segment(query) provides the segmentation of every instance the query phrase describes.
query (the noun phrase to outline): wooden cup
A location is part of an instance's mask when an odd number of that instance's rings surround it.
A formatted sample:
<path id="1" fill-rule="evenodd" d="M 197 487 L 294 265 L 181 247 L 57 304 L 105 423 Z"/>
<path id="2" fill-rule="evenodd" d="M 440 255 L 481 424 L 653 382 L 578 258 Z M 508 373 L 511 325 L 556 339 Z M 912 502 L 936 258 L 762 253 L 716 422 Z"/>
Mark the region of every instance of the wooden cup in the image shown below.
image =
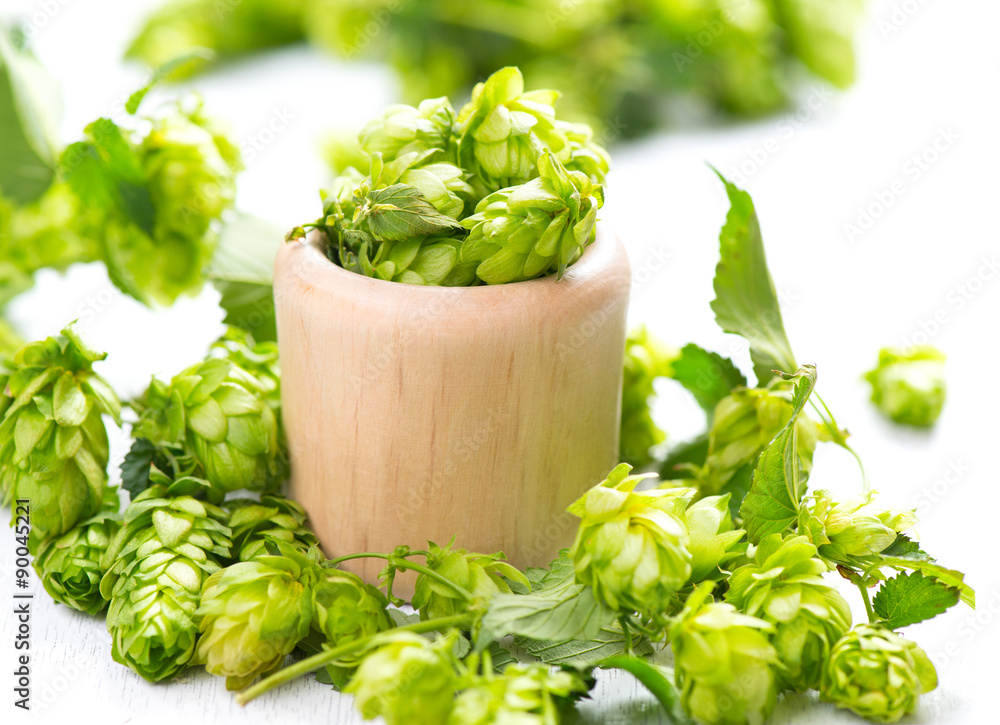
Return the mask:
<path id="1" fill-rule="evenodd" d="M 401 543 L 421 550 L 429 539 L 443 545 L 456 535 L 456 546 L 484 553 L 503 551 L 517 568 L 547 565 L 575 536 L 576 519 L 564 512 L 567 505 L 604 478 L 617 462 L 623 358 L 630 279 L 628 256 L 618 238 L 599 225 L 596 240 L 558 282 L 554 276 L 507 285 L 455 288 L 413 286 L 368 278 L 342 269 L 325 258 L 316 232 L 305 240 L 282 245 L 276 259 L 274 287 L 283 382 L 282 405 L 292 464 L 291 493 L 306 509 L 326 554 L 331 557 L 363 551 L 388 552 Z M 344 565 L 373 582 L 385 561 L 364 558 Z M 412 590 L 412 579 L 404 578 L 396 589 L 402 596 Z"/>

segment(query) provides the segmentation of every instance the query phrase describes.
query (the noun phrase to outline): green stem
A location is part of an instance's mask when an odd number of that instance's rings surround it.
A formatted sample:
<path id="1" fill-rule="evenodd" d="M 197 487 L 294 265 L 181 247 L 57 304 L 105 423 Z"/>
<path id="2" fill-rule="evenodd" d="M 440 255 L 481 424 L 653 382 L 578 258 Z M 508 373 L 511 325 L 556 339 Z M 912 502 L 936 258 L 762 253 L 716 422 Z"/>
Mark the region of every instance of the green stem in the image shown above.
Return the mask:
<path id="1" fill-rule="evenodd" d="M 377 633 L 319 653 L 282 669 L 237 695 L 235 700 L 242 706 L 273 689 L 363 649 L 368 646 L 373 639 L 384 633 Z M 414 633 L 422 633 L 448 629 L 470 623 L 471 619 L 466 613 L 401 626 L 388 631 L 406 631 Z"/>
<path id="2" fill-rule="evenodd" d="M 627 654 L 632 655 L 633 653 L 633 642 L 632 635 L 627 615 L 623 615 L 619 617 L 619 622 L 622 628 L 625 638 L 626 650 Z"/>
<path id="3" fill-rule="evenodd" d="M 406 559 L 387 554 L 371 552 L 364 552 L 340 557 L 328 561 L 328 563 L 334 565 L 354 559 L 367 558 L 382 558 L 398 569 L 416 571 L 450 587 L 467 602 L 472 601 L 473 596 L 469 591 L 426 566 L 412 562 Z M 411 552 L 411 555 L 426 555 L 422 552 Z"/>
<path id="4" fill-rule="evenodd" d="M 841 430 L 834 416 L 825 402 L 818 393 L 814 393 L 814 397 L 818 400 L 822 406 L 825 413 L 818 408 L 814 402 L 810 399 L 810 404 L 820 417 L 827 429 L 833 437 L 835 443 L 849 452 L 854 458 L 858 464 L 862 475 L 863 483 L 863 492 L 867 494 L 870 490 L 870 484 L 865 467 L 860 457 L 857 453 L 850 445 L 845 437 L 840 434 Z"/>
<path id="5" fill-rule="evenodd" d="M 863 600 L 868 618 L 869 618 L 869 623 L 875 623 L 877 619 L 873 610 L 868 593 L 867 588 L 864 583 L 859 581 L 857 584 Z"/>

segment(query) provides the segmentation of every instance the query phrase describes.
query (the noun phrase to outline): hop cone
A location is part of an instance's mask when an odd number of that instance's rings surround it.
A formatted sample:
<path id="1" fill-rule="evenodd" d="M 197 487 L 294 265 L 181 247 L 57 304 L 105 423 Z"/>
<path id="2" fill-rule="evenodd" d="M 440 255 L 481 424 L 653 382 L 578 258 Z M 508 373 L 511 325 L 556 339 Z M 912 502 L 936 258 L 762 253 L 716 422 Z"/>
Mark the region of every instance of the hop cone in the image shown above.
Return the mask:
<path id="1" fill-rule="evenodd" d="M 822 667 L 829 657 L 832 646 L 851 628 L 851 615 L 848 603 L 836 590 L 824 583 L 822 576 L 830 567 L 817 556 L 816 548 L 803 536 L 789 537 L 783 540 L 779 533 L 764 537 L 757 548 L 752 563 L 737 568 L 730 577 L 726 600 L 746 614 L 758 617 L 774 625 L 771 641 L 783 666 L 778 678 L 785 687 L 799 691 L 818 688 Z"/>
<path id="2" fill-rule="evenodd" d="M 212 485 L 215 495 L 239 489 L 263 490 L 280 483 L 282 463 L 278 458 L 278 426 L 276 418 L 266 399 L 267 392 L 257 378 L 229 360 L 213 358 L 191 366 L 173 378 L 169 386 L 154 378 L 141 403 L 142 415 L 134 430 L 135 437 L 147 439 L 158 445 L 176 447 L 193 456 Z"/>
<path id="3" fill-rule="evenodd" d="M 365 719 L 382 716 L 388 725 L 421 725 L 446 722 L 452 707 L 457 685 L 457 677 L 451 652 L 454 644 L 453 638 L 445 637 L 433 643 L 418 635 L 407 632 L 388 632 L 377 637 L 372 644 L 374 650 L 363 659 L 344 691 L 354 695 L 355 705 Z"/>
<path id="4" fill-rule="evenodd" d="M 242 690 L 258 677 L 277 669 L 285 658 L 308 633 L 313 614 L 313 589 L 321 574 L 318 565 L 285 543 L 275 546 L 281 554 L 261 556 L 252 561 L 243 561 L 216 572 L 205 580 L 196 616 L 201 634 L 197 647 L 196 662 L 205 664 L 207 672 L 227 678 L 226 687 L 230 690 Z"/>
<path id="5" fill-rule="evenodd" d="M 456 699 L 447 725 L 490 725 L 494 723 L 516 723 L 520 725 L 558 725 L 561 721 L 559 714 L 559 706 L 575 694 L 584 692 L 588 689 L 576 674 L 563 670 L 551 671 L 548 666 L 512 664 L 508 666 L 500 677 L 487 676 L 472 686 L 462 691 Z"/>
<path id="6" fill-rule="evenodd" d="M 859 624 L 836 643 L 823 670 L 820 691 L 822 700 L 850 710 L 871 721 L 882 723 L 894 723 L 915 709 L 919 695 L 932 691 L 937 685 L 937 675 L 934 667 L 924 651 L 913 642 L 879 625 Z"/>
<path id="7" fill-rule="evenodd" d="M 765 388 L 739 388 L 717 404 L 709 434 L 709 450 L 705 465 L 697 474 L 699 488 L 705 493 L 719 493 L 741 467 L 754 465 L 760 453 L 789 420 L 792 412 L 790 383 L 783 380 L 777 380 Z M 818 425 L 803 414 L 797 421 L 799 448 L 801 463 L 807 472 L 811 467 L 812 455 L 819 437 Z"/>
<path id="8" fill-rule="evenodd" d="M 379 589 L 362 581 L 358 576 L 350 572 L 327 569 L 313 589 L 313 625 L 324 637 L 327 644 L 331 646 L 376 634 L 393 626 L 386 609 L 388 601 Z"/>
<path id="9" fill-rule="evenodd" d="M 158 472 L 153 472 L 154 485 L 135 498 L 125 511 L 123 527 L 112 541 L 101 562 L 106 572 L 101 582 L 101 595 L 110 601 L 107 624 L 112 637 L 112 654 L 115 661 L 128 666 L 144 678 L 153 682 L 170 678 L 190 663 L 195 653 L 198 627 L 194 619 L 204 581 L 221 568 L 220 562 L 230 556 L 230 534 L 224 510 L 195 498 L 206 493 L 210 483 L 190 477 L 171 482 Z"/>
<path id="10" fill-rule="evenodd" d="M 462 261 L 478 263 L 475 274 L 487 284 L 499 284 L 530 279 L 552 272 L 560 274 L 582 254 L 584 248 L 593 241 L 597 211 L 603 204 L 603 189 L 579 172 L 570 172 L 547 150 L 538 158 L 538 177 L 524 183 L 495 192 L 481 201 L 476 208 L 476 213 L 461 222 L 470 232 L 462 247 Z"/>
<path id="11" fill-rule="evenodd" d="M 362 182 L 354 193 L 354 205 L 356 209 L 353 221 L 358 222 L 371 212 L 371 190 L 387 189 L 397 184 L 402 184 L 413 188 L 441 214 L 454 219 L 460 218 L 468 206 L 472 206 L 474 190 L 466 181 L 467 173 L 454 164 L 438 160 L 439 152 L 431 150 L 422 152 L 410 152 L 392 160 L 384 159 L 381 154 L 375 154 L 372 158 L 369 177 Z M 395 238 L 373 225 L 368 228 L 378 239 L 407 238 L 411 235 L 410 224 L 406 223 L 400 229 L 405 233 Z"/>
<path id="12" fill-rule="evenodd" d="M 421 237 L 404 240 L 384 242 L 378 246 L 374 256 L 369 259 L 366 248 L 359 251 L 357 267 L 366 276 L 408 284 L 444 286 L 471 286 L 477 282 L 475 270 L 476 264 L 461 261 L 462 241 L 454 238 L 435 236 Z"/>
<path id="13" fill-rule="evenodd" d="M 681 705 L 697 722 L 707 724 L 762 725 L 768 718 L 776 702 L 777 689 L 772 666 L 776 661 L 775 650 L 768 641 L 767 634 L 772 626 L 757 618 L 738 613 L 732 605 L 711 602 L 710 587 L 700 587 L 692 593 L 680 616 L 671 629 L 671 644 L 675 659 L 675 677 L 681 692 Z"/>
<path id="14" fill-rule="evenodd" d="M 54 600 L 75 609 L 93 615 L 104 610 L 108 603 L 100 594 L 100 584 L 104 571 L 101 566 L 102 556 L 121 527 L 121 516 L 111 511 L 105 511 L 85 521 L 81 522 L 64 534 L 44 541 L 39 547 L 33 565 L 45 589 Z"/>
<path id="15" fill-rule="evenodd" d="M 455 121 L 455 112 L 446 97 L 423 100 L 417 108 L 402 104 L 390 105 L 381 116 L 369 122 L 359 134 L 358 141 L 363 151 L 370 155 L 381 154 L 385 160 L 390 161 L 411 152 L 439 151 L 451 161 L 455 160 L 454 140 L 452 134 L 452 128 Z"/>
<path id="16" fill-rule="evenodd" d="M 932 346 L 920 346 L 910 352 L 887 348 L 880 351 L 878 365 L 864 377 L 872 386 L 871 400 L 887 416 L 896 422 L 919 427 L 932 426 L 940 414 L 946 398 L 946 383 L 944 375 L 945 355 Z"/>
<path id="17" fill-rule="evenodd" d="M 914 526 L 917 522 L 914 512 L 886 508 L 873 500 L 874 492 L 870 492 L 861 497 L 841 503 L 835 502 L 826 490 L 818 490 L 813 495 L 811 505 L 808 501 L 800 508 L 798 525 L 800 533 L 806 536 L 817 548 L 820 555 L 828 560 L 849 565 L 852 557 L 863 557 L 879 553 L 892 544 L 900 533 Z"/>
<path id="18" fill-rule="evenodd" d="M 227 502 L 226 506 L 229 510 L 228 524 L 232 532 L 234 558 L 239 561 L 251 561 L 268 554 L 267 544 L 285 544 L 304 554 L 314 550 L 318 553 L 318 540 L 307 524 L 307 516 L 304 510 L 298 503 L 276 494 L 263 494 L 259 502 L 249 499 L 240 499 Z"/>
<path id="19" fill-rule="evenodd" d="M 653 461 L 650 449 L 664 441 L 665 435 L 652 419 L 649 400 L 655 396 L 654 383 L 657 378 L 669 376 L 672 371 L 671 363 L 679 355 L 677 350 L 664 344 L 643 326 L 630 332 L 626 341 L 624 364 L 624 374 L 620 442 L 620 458 L 631 465 L 641 467 Z"/>
<path id="20" fill-rule="evenodd" d="M 692 571 L 688 532 L 682 517 L 686 501 L 694 492 L 690 489 L 662 489 L 636 492 L 634 488 L 644 476 L 629 476 L 630 466 L 622 463 L 611 472 L 606 480 L 593 488 L 567 509 L 570 513 L 581 518 L 576 540 L 571 552 L 578 582 L 593 587 L 594 595 L 614 610 L 633 611 L 654 615 L 661 613 L 668 608 L 675 593 L 685 585 Z"/>
<path id="21" fill-rule="evenodd" d="M 0 480 L 5 504 L 14 498 L 30 500 L 32 525 L 32 549 L 42 540 L 67 532 L 80 521 L 98 513 L 107 480 L 108 438 L 101 416 L 106 413 L 119 422 L 120 403 L 108 384 L 93 371 L 93 363 L 106 357 L 84 345 L 72 327 L 66 327 L 59 336 L 26 345 L 13 357 L 0 408 L 5 408 L 0 428 Z"/>
<path id="22" fill-rule="evenodd" d="M 734 528 L 729 506 L 730 494 L 719 496 L 709 496 L 690 504 L 684 512 L 684 520 L 689 534 L 687 547 L 691 554 L 691 573 L 688 584 L 721 578 L 724 574 L 723 567 L 744 554 L 747 545 L 743 542 L 744 530 Z"/>
<path id="23" fill-rule="evenodd" d="M 608 168 L 608 156 L 602 148 L 593 143 L 592 134 L 586 125 L 562 123 L 556 120 L 554 106 L 559 94 L 552 90 L 524 91 L 524 84 L 520 69 L 507 66 L 474 87 L 470 102 L 459 112 L 457 123 L 459 165 L 473 173 L 473 183 L 479 198 L 504 188 L 523 184 L 540 174 L 540 157 L 546 149 L 571 170 L 580 172 L 597 184 L 602 184 Z"/>
<path id="24" fill-rule="evenodd" d="M 280 421 L 281 397 L 281 376 L 277 343 L 270 341 L 256 342 L 250 334 L 241 328 L 229 327 L 226 332 L 212 347 L 213 355 L 229 360 L 256 379 L 265 400 Z"/>
<path id="25" fill-rule="evenodd" d="M 526 587 L 531 587 L 524 574 L 506 562 L 503 553 L 488 555 L 468 552 L 464 549 L 453 550 L 450 542 L 444 549 L 430 541 L 425 563 L 428 568 L 472 595 L 472 603 L 467 602 L 451 587 L 434 578 L 422 573 L 417 578 L 411 603 L 414 608 L 419 610 L 421 619 L 426 620 L 462 613 L 467 607 L 483 609 L 496 594 L 512 592 L 508 582 L 516 582 Z"/>

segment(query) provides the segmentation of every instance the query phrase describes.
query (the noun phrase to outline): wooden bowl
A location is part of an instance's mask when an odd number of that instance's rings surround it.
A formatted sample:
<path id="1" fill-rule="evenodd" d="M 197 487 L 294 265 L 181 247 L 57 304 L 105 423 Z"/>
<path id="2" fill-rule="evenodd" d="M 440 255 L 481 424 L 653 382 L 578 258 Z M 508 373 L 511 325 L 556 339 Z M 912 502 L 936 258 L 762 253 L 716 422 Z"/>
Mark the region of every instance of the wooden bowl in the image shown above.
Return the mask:
<path id="1" fill-rule="evenodd" d="M 292 464 L 291 495 L 305 507 L 326 554 L 331 557 L 363 551 L 388 552 L 401 543 L 421 550 L 429 539 L 443 545 L 456 536 L 456 546 L 484 553 L 503 551 L 517 568 L 546 565 L 574 538 L 577 520 L 564 512 L 567 505 L 603 478 L 618 461 L 621 386 L 630 276 L 628 257 L 619 239 L 599 225 L 597 239 L 559 281 L 552 277 L 505 285 L 462 288 L 423 287 L 372 279 L 342 269 L 325 258 L 316 232 L 305 240 L 282 245 L 276 259 L 274 287 L 283 382 L 282 405 Z M 383 560 L 355 560 L 344 565 L 373 581 L 384 564 Z M 404 595 L 411 584 L 404 578 L 397 590 Z"/>

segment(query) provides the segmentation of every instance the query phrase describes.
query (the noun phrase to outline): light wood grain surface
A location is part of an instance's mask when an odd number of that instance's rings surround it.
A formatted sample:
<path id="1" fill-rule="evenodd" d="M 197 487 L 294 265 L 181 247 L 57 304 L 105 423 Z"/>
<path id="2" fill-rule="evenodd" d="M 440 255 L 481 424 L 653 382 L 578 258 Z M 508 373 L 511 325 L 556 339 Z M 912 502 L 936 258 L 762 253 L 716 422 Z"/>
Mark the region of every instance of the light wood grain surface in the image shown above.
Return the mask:
<path id="1" fill-rule="evenodd" d="M 276 261 L 275 292 L 283 382 L 283 414 L 292 460 L 292 495 L 303 504 L 328 556 L 390 550 L 401 543 L 422 550 L 430 540 L 443 545 L 456 536 L 456 546 L 487 553 L 503 551 L 516 567 L 544 566 L 573 541 L 575 522 L 564 509 L 617 464 L 625 324 L 631 276 L 625 247 L 601 225 L 596 240 L 564 275 L 499 286 L 464 288 L 429 288 L 370 279 L 335 266 L 321 253 L 319 235 L 280 247 Z M 344 564 L 374 582 L 385 562 L 361 559 Z M 401 578 L 399 593 L 405 596 L 411 580 Z"/>

